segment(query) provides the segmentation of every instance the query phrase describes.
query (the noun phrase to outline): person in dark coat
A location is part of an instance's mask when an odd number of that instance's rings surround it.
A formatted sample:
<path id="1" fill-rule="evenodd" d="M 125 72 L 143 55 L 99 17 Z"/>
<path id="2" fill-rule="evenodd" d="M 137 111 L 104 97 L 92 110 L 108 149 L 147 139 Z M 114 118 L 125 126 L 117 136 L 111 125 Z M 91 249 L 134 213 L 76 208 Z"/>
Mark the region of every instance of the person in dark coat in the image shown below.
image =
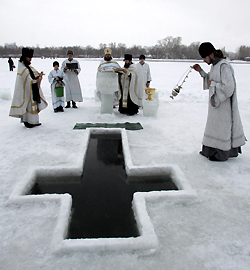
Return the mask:
<path id="1" fill-rule="evenodd" d="M 8 62 L 9 63 L 9 67 L 10 71 L 13 71 L 14 67 L 15 68 L 13 60 L 12 61 L 11 57 L 9 57 Z"/>

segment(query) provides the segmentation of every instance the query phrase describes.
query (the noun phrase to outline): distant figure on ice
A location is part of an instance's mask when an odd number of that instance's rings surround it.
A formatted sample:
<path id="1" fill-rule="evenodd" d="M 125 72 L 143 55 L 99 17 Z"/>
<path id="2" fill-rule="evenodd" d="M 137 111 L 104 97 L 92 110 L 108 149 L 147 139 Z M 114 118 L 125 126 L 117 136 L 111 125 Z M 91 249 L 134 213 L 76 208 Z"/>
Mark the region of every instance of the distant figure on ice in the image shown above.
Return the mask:
<path id="1" fill-rule="evenodd" d="M 34 51 L 33 49 L 27 48 L 22 48 L 22 55 L 18 64 L 17 74 L 15 87 L 14 94 L 10 111 L 9 115 L 13 117 L 21 118 L 21 122 L 28 128 L 32 128 L 36 126 L 40 126 L 38 113 L 47 107 L 47 104 L 40 86 L 42 78 L 43 73 L 40 73 L 31 66 L 30 66 Z"/>
<path id="2" fill-rule="evenodd" d="M 111 55 L 112 51 L 110 48 L 106 48 L 104 51 L 105 55 L 103 60 L 100 63 L 98 67 L 97 74 L 97 78 L 95 79 L 98 79 L 98 73 L 103 72 L 114 72 L 115 69 L 121 69 L 120 65 L 115 61 L 111 60 L 113 59 Z M 120 95 L 119 91 L 115 91 L 113 95 L 114 100 L 113 101 L 113 106 L 117 106 L 119 103 Z M 101 92 L 99 91 L 97 91 L 96 95 L 101 101 Z"/>
<path id="3" fill-rule="evenodd" d="M 148 88 L 150 84 L 150 81 L 152 81 L 150 69 L 149 65 L 145 62 L 145 55 L 141 54 L 139 58 L 139 63 L 136 64 L 136 67 L 138 71 L 139 81 L 139 90 L 142 94 L 141 93 L 142 98 L 143 96 L 147 94 L 145 94 L 145 88 Z"/>
<path id="4" fill-rule="evenodd" d="M 81 89 L 80 84 L 78 77 L 78 73 L 79 74 L 81 70 L 79 62 L 77 60 L 73 59 L 73 52 L 72 50 L 68 50 L 67 54 L 68 58 L 62 64 L 62 65 L 61 69 L 64 71 L 65 75 L 65 80 L 66 100 L 67 104 L 65 108 L 70 108 L 71 106 L 70 101 L 72 101 L 72 107 L 77 109 L 76 102 L 81 102 L 83 101 Z"/>
<path id="5" fill-rule="evenodd" d="M 53 64 L 54 69 L 49 73 L 48 78 L 49 82 L 51 85 L 52 102 L 53 108 L 55 113 L 64 111 L 64 88 L 65 84 L 63 80 L 63 76 L 65 76 L 63 71 L 59 69 L 59 64 L 56 60 Z"/>
<path id="6" fill-rule="evenodd" d="M 14 63 L 11 57 L 10 56 L 8 60 L 10 72 L 11 70 L 12 72 L 15 67 Z"/>
<path id="7" fill-rule="evenodd" d="M 132 61 L 132 55 L 130 54 L 125 54 L 124 56 L 124 60 L 122 61 L 125 61 L 124 68 L 125 68 L 122 73 L 119 73 L 119 84 L 122 96 L 119 102 L 119 112 L 123 114 L 132 115 L 137 114 L 139 110 L 139 106 L 142 106 L 142 95 L 140 91 L 139 92 L 138 81 L 138 72 L 135 65 Z"/>
<path id="8" fill-rule="evenodd" d="M 196 71 L 200 73 L 204 80 L 204 89 L 209 89 L 209 104 L 207 122 L 203 139 L 203 146 L 200 154 L 208 158 L 212 161 L 225 161 L 231 157 L 237 157 L 239 152 L 241 154 L 241 146 L 245 144 L 246 139 L 244 134 L 238 107 L 236 91 L 236 83 L 232 66 L 226 61 L 222 51 L 220 50 L 216 50 L 212 44 L 208 42 L 200 44 L 199 52 L 205 63 L 212 65 L 209 73 L 205 73 L 203 69 L 197 63 L 193 67 Z"/>

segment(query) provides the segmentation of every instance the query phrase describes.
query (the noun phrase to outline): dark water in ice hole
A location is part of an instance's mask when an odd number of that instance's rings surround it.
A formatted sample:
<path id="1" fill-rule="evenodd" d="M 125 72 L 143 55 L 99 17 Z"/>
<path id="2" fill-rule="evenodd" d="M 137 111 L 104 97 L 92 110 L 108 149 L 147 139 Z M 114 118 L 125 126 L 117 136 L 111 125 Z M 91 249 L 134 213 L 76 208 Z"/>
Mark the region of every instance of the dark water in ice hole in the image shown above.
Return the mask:
<path id="1" fill-rule="evenodd" d="M 38 177 L 29 194 L 43 194 L 47 193 L 51 194 L 55 193 L 60 194 L 67 193 L 71 194 L 73 199 L 72 206 L 72 215 L 67 238 L 73 239 L 82 238 L 99 238 L 122 237 L 137 237 L 139 234 L 131 205 L 133 194 L 138 191 L 169 190 L 177 190 L 177 188 L 169 176 L 141 177 L 127 177 L 124 165 L 124 158 L 122 150 L 121 134 L 92 134 L 89 143 L 82 176 L 78 177 L 52 177 L 51 179 Z"/>

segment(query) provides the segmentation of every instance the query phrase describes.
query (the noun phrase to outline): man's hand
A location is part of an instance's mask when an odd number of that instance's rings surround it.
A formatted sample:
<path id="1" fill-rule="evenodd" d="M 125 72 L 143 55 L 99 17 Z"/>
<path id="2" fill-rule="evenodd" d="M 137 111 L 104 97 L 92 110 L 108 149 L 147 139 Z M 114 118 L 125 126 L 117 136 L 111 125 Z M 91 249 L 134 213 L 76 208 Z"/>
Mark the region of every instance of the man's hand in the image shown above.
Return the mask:
<path id="1" fill-rule="evenodd" d="M 195 64 L 195 66 L 194 64 L 192 68 L 198 72 L 201 72 L 202 70 L 202 69 L 199 64 Z"/>

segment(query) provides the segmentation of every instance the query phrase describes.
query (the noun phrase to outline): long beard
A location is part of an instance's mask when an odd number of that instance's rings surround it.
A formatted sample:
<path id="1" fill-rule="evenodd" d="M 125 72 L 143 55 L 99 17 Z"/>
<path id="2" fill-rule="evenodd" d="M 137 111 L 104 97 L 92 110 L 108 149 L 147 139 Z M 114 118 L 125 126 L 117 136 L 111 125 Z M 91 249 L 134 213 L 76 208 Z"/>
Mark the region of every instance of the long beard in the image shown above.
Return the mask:
<path id="1" fill-rule="evenodd" d="M 124 66 L 126 68 L 130 68 L 128 67 L 132 64 L 128 63 L 125 63 Z"/>
<path id="2" fill-rule="evenodd" d="M 208 65 L 211 65 L 213 63 L 213 59 L 209 56 L 210 63 L 209 61 Z"/>
<path id="3" fill-rule="evenodd" d="M 29 66 L 31 63 L 31 61 L 27 61 L 26 59 L 24 60 L 23 61 L 23 62 L 25 66 Z"/>
<path id="4" fill-rule="evenodd" d="M 110 56 L 105 56 L 104 59 L 106 61 L 111 61 L 112 59 L 112 57 Z"/>
<path id="5" fill-rule="evenodd" d="M 20 58 L 20 62 L 23 62 L 26 67 L 30 65 L 31 63 L 31 61 L 27 61 L 26 58 L 27 57 L 21 56 Z"/>

